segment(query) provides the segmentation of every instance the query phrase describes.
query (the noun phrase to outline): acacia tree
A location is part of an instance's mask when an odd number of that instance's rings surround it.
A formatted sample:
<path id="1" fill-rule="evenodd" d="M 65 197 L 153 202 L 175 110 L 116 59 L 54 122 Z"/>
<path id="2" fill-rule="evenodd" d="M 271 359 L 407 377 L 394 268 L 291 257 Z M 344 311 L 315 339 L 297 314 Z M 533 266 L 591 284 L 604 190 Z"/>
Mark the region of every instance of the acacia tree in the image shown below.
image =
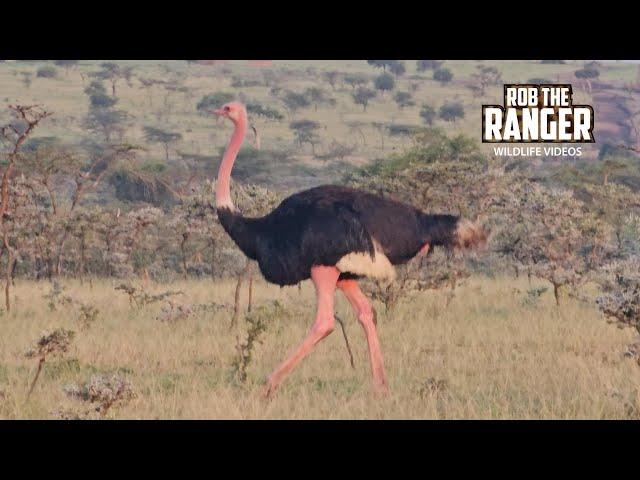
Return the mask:
<path id="1" fill-rule="evenodd" d="M 394 60 L 367 60 L 367 64 L 375 68 L 382 68 L 386 73 L 386 70 L 389 65 Z"/>
<path id="2" fill-rule="evenodd" d="M 420 112 L 420 116 L 423 120 L 426 125 L 432 125 L 437 116 L 437 112 L 431 105 L 423 104 Z"/>
<path id="3" fill-rule="evenodd" d="M 433 75 L 433 79 L 439 82 L 443 86 L 448 83 L 452 81 L 453 77 L 453 73 L 449 69 L 445 68 L 441 68 L 434 71 Z"/>
<path id="4" fill-rule="evenodd" d="M 153 88 L 158 85 L 163 85 L 166 83 L 162 80 L 149 78 L 138 77 L 140 84 L 139 88 L 140 88 L 146 91 L 149 104 L 149 106 L 153 106 Z"/>
<path id="5" fill-rule="evenodd" d="M 393 76 L 387 73 L 384 73 L 375 79 L 374 84 L 375 88 L 384 94 L 384 92 L 393 90 L 395 86 L 395 81 Z"/>
<path id="6" fill-rule="evenodd" d="M 406 107 L 415 105 L 414 100 L 413 102 L 412 96 L 409 92 L 401 91 L 397 91 L 394 97 L 394 100 L 400 109 L 404 109 Z"/>
<path id="7" fill-rule="evenodd" d="M 307 95 L 303 93 L 299 93 L 291 91 L 286 91 L 281 99 L 285 107 L 289 113 L 294 115 L 301 109 L 309 107 L 311 103 Z"/>
<path id="8" fill-rule="evenodd" d="M 99 210 L 95 209 L 81 209 L 74 213 L 70 220 L 71 234 L 76 241 L 78 246 L 78 258 L 76 274 L 82 284 L 87 273 L 87 265 L 90 252 L 95 240 L 95 225 L 97 225 L 100 219 Z"/>
<path id="9" fill-rule="evenodd" d="M 385 146 L 384 141 L 384 137 L 385 133 L 389 131 L 389 125 L 383 122 L 371 122 L 370 126 L 371 125 L 373 129 L 377 131 L 380 137 L 380 141 L 381 143 L 380 148 L 384 151 Z"/>
<path id="10" fill-rule="evenodd" d="M 448 102 L 440 107 L 439 112 L 439 117 L 443 120 L 455 123 L 459 119 L 464 118 L 465 113 L 463 105 L 459 102 Z"/>
<path id="11" fill-rule="evenodd" d="M 597 306 L 610 323 L 614 323 L 620 328 L 634 328 L 640 335 L 640 257 L 635 255 L 623 260 L 617 260 L 601 268 L 596 276 L 596 280 L 600 287 L 601 293 L 596 299 Z M 626 354 L 635 358 L 636 362 L 640 365 L 640 344 L 636 343 L 628 348 Z"/>
<path id="12" fill-rule="evenodd" d="M 485 96 L 486 88 L 493 85 L 499 85 L 502 81 L 502 75 L 496 67 L 483 65 L 476 65 L 477 72 L 471 75 L 472 83 L 468 86 L 471 90 L 481 96 Z M 530 82 L 531 83 L 551 83 L 549 82 Z"/>
<path id="13" fill-rule="evenodd" d="M 213 193 L 213 185 L 210 181 L 193 189 L 191 195 L 183 197 L 181 203 L 173 209 L 171 217 L 167 223 L 169 234 L 177 236 L 180 252 L 183 275 L 186 279 L 189 269 L 190 260 L 202 261 L 205 251 L 209 251 L 211 277 L 215 280 L 216 270 L 216 256 L 219 244 L 226 238 L 223 230 L 218 221 L 215 207 L 211 200 Z"/>
<path id="14" fill-rule="evenodd" d="M 640 240 L 638 234 L 638 216 L 640 212 L 640 195 L 624 185 L 615 183 L 587 184 L 581 186 L 577 192 L 586 202 L 592 215 L 610 225 L 614 238 L 614 257 L 623 259 L 629 255 L 640 253 Z"/>
<path id="15" fill-rule="evenodd" d="M 71 67 L 76 67 L 79 62 L 78 60 L 57 60 L 53 63 L 58 66 L 65 68 L 65 74 L 68 76 L 69 71 Z"/>
<path id="16" fill-rule="evenodd" d="M 340 72 L 336 71 L 326 71 L 328 72 L 324 72 L 322 76 L 325 81 L 331 86 L 332 90 L 334 90 L 340 76 Z"/>
<path id="17" fill-rule="evenodd" d="M 202 99 L 198 103 L 196 108 L 200 112 L 206 113 L 209 110 L 219 108 L 226 103 L 231 102 L 235 98 L 233 94 L 226 92 L 216 92 L 202 97 Z"/>
<path id="18" fill-rule="evenodd" d="M 37 233 L 33 239 L 33 245 L 40 259 L 46 267 L 48 278 L 61 275 L 65 250 L 68 239 L 78 233 L 81 239 L 86 239 L 86 232 L 75 232 L 75 222 L 83 220 L 80 205 L 82 197 L 90 190 L 96 189 L 112 166 L 122 159 L 133 160 L 137 148 L 129 145 L 109 147 L 93 157 L 83 158 L 76 152 L 63 146 L 47 144 L 34 146 L 29 144 L 24 156 L 22 171 L 29 173 L 21 178 L 21 184 L 29 210 L 24 209 L 23 218 L 29 220 L 25 226 L 33 233 Z"/>
<path id="19" fill-rule="evenodd" d="M 351 121 L 346 124 L 349 128 L 349 133 L 350 135 L 354 134 L 358 134 L 362 140 L 362 144 L 366 146 L 367 145 L 366 138 L 363 128 L 366 126 L 366 122 L 356 121 Z"/>
<path id="20" fill-rule="evenodd" d="M 370 100 L 376 97 L 375 91 L 365 87 L 359 87 L 352 95 L 355 104 L 363 106 L 363 111 L 366 111 L 368 105 Z"/>
<path id="21" fill-rule="evenodd" d="M 92 75 L 97 78 L 106 80 L 111 84 L 112 92 L 112 96 L 116 97 L 116 90 L 118 82 L 124 78 L 130 86 L 133 75 L 133 67 L 123 67 L 118 64 L 111 62 L 106 62 L 101 64 L 102 70 L 93 73 Z"/>
<path id="22" fill-rule="evenodd" d="M 84 127 L 95 134 L 103 137 L 105 142 L 110 143 L 117 138 L 121 140 L 128 125 L 128 121 L 131 117 L 126 112 L 119 110 L 114 110 L 107 108 L 99 108 L 97 109 L 91 109 L 84 122 Z"/>
<path id="23" fill-rule="evenodd" d="M 355 91 L 356 88 L 361 87 L 369 83 L 369 79 L 366 75 L 358 74 L 349 74 L 345 76 L 343 81 L 348 85 Z"/>
<path id="24" fill-rule="evenodd" d="M 595 65 L 585 65 L 585 67 L 574 72 L 575 78 L 582 79 L 586 83 L 588 91 L 591 92 L 592 90 L 591 80 L 599 77 L 600 74 L 599 71 Z"/>
<path id="25" fill-rule="evenodd" d="M 444 61 L 438 60 L 417 60 L 416 65 L 417 71 L 422 72 L 429 70 L 438 70 L 443 65 Z"/>
<path id="26" fill-rule="evenodd" d="M 85 88 L 84 92 L 89 96 L 91 110 L 92 109 L 109 108 L 113 107 L 117 103 L 118 99 L 108 95 L 102 81 L 100 80 L 94 80 Z"/>
<path id="27" fill-rule="evenodd" d="M 320 141 L 320 138 L 317 132 L 320 128 L 320 124 L 318 122 L 310 120 L 298 120 L 300 121 L 295 121 L 290 124 L 290 128 L 293 132 L 297 143 L 301 146 L 305 143 L 311 145 L 313 155 L 316 156 L 315 147 Z"/>
<path id="28" fill-rule="evenodd" d="M 259 117 L 267 120 L 280 121 L 285 118 L 281 112 L 274 108 L 262 104 L 257 102 L 248 102 L 246 106 L 248 114 L 254 117 Z"/>
<path id="29" fill-rule="evenodd" d="M 323 89 L 316 87 L 311 87 L 306 90 L 304 94 L 308 97 L 309 101 L 314 105 L 314 110 L 317 111 L 319 105 L 335 105 L 336 102 L 334 98 L 330 97 Z"/>
<path id="30" fill-rule="evenodd" d="M 402 76 L 406 72 L 406 68 L 404 62 L 400 61 L 394 61 L 393 63 L 389 65 L 390 72 L 394 74 L 397 77 Z"/>
<path id="31" fill-rule="evenodd" d="M 552 284 L 556 304 L 559 305 L 561 289 L 566 286 L 578 287 L 588 278 L 587 274 L 595 269 L 610 257 L 613 250 L 611 226 L 578 199 L 568 190 L 552 189 L 527 179 L 509 175 L 508 182 L 495 199 L 498 214 L 503 218 L 502 225 L 495 237 L 499 252 L 507 256 L 536 276 L 546 280 Z"/>
<path id="32" fill-rule="evenodd" d="M 50 65 L 48 65 L 39 68 L 36 73 L 37 78 L 56 78 L 58 75 L 58 70 L 54 67 Z"/>
<path id="33" fill-rule="evenodd" d="M 145 138 L 149 143 L 159 143 L 164 147 L 166 161 L 169 161 L 169 151 L 170 147 L 182 139 L 182 134 L 175 132 L 170 132 L 154 127 L 144 126 Z"/>
<path id="34" fill-rule="evenodd" d="M 31 86 L 33 79 L 33 73 L 28 71 L 21 71 L 20 74 L 22 78 L 23 83 L 28 90 Z"/>
<path id="35" fill-rule="evenodd" d="M 9 108 L 14 117 L 14 121 L 0 128 L 0 140 L 7 149 L 4 153 L 5 159 L 5 165 L 0 186 L 0 228 L 2 235 L 2 250 L 0 255 L 6 255 L 7 259 L 5 271 L 5 306 L 8 313 L 11 309 L 10 296 L 10 289 L 12 274 L 14 266 L 14 247 L 10 240 L 12 231 L 15 227 L 15 213 L 12 220 L 11 203 L 12 177 L 16 163 L 20 159 L 21 147 L 41 121 L 52 114 L 39 106 L 30 106 L 16 105 Z"/>

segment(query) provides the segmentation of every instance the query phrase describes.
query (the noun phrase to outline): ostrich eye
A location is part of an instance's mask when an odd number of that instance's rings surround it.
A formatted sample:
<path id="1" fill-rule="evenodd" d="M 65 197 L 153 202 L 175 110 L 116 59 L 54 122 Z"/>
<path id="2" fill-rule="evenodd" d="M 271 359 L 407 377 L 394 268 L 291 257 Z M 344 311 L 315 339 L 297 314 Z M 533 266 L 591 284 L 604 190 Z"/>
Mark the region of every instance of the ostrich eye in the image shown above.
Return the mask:
<path id="1" fill-rule="evenodd" d="M 230 111 L 230 107 L 229 106 L 225 106 L 224 109 L 227 113 L 228 112 Z"/>

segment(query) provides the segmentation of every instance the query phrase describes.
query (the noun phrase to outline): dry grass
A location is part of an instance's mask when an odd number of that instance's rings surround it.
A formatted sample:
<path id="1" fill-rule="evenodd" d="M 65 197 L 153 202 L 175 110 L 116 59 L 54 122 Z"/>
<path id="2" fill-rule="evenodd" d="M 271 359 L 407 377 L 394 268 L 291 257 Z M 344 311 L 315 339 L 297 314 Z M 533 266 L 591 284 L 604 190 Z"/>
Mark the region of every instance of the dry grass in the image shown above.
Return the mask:
<path id="1" fill-rule="evenodd" d="M 229 331 L 230 313 L 200 311 L 173 323 L 156 320 L 163 304 L 153 304 L 140 310 L 131 309 L 126 295 L 114 290 L 118 282 L 96 281 L 92 287 L 71 280 L 63 282 L 69 296 L 100 309 L 100 315 L 88 330 L 80 330 L 78 305 L 63 305 L 51 312 L 44 297 L 50 290 L 50 284 L 18 282 L 15 291 L 17 312 L 0 318 L 0 418 L 51 418 L 54 411 L 79 406 L 62 391 L 65 385 L 86 381 L 93 373 L 118 372 L 132 382 L 137 395 L 130 403 L 108 412 L 107 418 L 178 419 L 222 418 L 243 419 L 284 418 L 340 419 L 345 418 L 411 418 L 442 419 L 473 418 L 640 418 L 640 367 L 622 356 L 626 346 L 633 341 L 633 334 L 606 324 L 594 307 L 567 298 L 559 310 L 554 306 L 551 292 L 544 293 L 534 308 L 523 303 L 529 286 L 526 280 L 474 278 L 460 290 L 446 311 L 444 294 L 430 292 L 401 303 L 393 317 L 379 316 L 379 328 L 391 389 L 389 397 L 377 401 L 371 393 L 365 339 L 342 297 L 338 294 L 337 311 L 345 321 L 357 365 L 352 370 L 341 333 L 337 330 L 313 352 L 287 380 L 274 399 L 265 403 L 259 395 L 264 377 L 300 341 L 312 322 L 314 303 L 311 285 L 306 281 L 300 294 L 296 288 L 279 289 L 259 282 L 253 292 L 257 306 L 277 300 L 283 305 L 282 315 L 270 319 L 261 344 L 256 344 L 246 383 L 240 386 L 231 374 L 237 336 L 247 328 L 241 320 L 237 330 Z M 28 404 L 23 404 L 36 365 L 23 354 L 43 330 L 61 327 L 78 332 L 66 359 L 48 361 Z M 233 298 L 233 283 L 202 280 L 149 286 L 149 291 L 184 290 L 186 295 L 173 301 L 191 304 L 224 303 Z"/>

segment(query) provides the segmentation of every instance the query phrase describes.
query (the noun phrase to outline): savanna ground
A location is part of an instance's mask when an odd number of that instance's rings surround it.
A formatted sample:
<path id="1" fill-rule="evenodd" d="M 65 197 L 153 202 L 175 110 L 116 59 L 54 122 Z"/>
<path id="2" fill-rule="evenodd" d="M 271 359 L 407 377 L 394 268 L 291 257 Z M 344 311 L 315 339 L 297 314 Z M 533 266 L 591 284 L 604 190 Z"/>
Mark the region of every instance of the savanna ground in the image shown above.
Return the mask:
<path id="1" fill-rule="evenodd" d="M 447 308 L 445 292 L 424 292 L 401 302 L 391 316 L 378 304 L 378 327 L 392 393 L 379 400 L 372 395 L 365 339 L 344 298 L 338 293 L 336 311 L 344 321 L 355 359 L 355 369 L 351 368 L 340 326 L 293 372 L 270 402 L 260 398 L 264 378 L 301 340 L 313 321 L 315 302 L 312 286 L 306 281 L 301 289 L 276 287 L 257 281 L 254 290 L 254 309 L 279 302 L 280 308 L 266 320 L 266 330 L 253 350 L 245 384 L 232 374 L 238 334 L 242 342 L 248 325 L 242 315 L 236 327 L 230 329 L 230 312 L 198 313 L 174 322 L 159 321 L 162 302 L 139 309 L 130 306 L 127 295 L 113 289 L 119 282 L 98 280 L 82 285 L 76 280 L 61 280 L 66 295 L 97 307 L 101 314 L 88 330 L 79 329 L 77 306 L 61 305 L 51 312 L 46 296 L 51 290 L 51 283 L 16 281 L 14 313 L 0 317 L 0 419 L 52 418 L 57 409 L 81 409 L 80 401 L 69 398 L 62 389 L 66 384 L 81 382 L 96 372 L 118 372 L 132 383 L 137 397 L 123 407 L 110 409 L 105 418 L 134 419 L 602 419 L 640 418 L 640 367 L 623 353 L 633 339 L 633 333 L 607 324 L 594 306 L 566 296 L 558 309 L 549 289 L 536 300 L 527 291 L 545 285 L 538 280 L 529 285 L 527 279 L 473 277 L 459 289 Z M 28 403 L 24 401 L 38 361 L 25 358 L 24 351 L 37 340 L 42 331 L 60 327 L 77 331 L 71 347 L 65 358 L 48 360 Z M 228 303 L 233 297 L 235 283 L 189 280 L 168 285 L 148 284 L 149 293 L 180 289 L 186 293 L 173 299 L 178 304 Z M 243 289 L 243 302 L 246 307 L 247 288 Z"/>

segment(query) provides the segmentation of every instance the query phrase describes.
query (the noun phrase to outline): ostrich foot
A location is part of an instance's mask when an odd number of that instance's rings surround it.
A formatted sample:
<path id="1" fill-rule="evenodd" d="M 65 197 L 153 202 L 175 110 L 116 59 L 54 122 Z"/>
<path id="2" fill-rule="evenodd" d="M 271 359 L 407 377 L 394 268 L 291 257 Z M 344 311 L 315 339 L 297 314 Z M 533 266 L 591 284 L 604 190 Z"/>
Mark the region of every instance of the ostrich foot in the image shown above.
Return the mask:
<path id="1" fill-rule="evenodd" d="M 389 388 L 386 379 L 381 380 L 383 381 L 375 381 L 374 384 L 374 396 L 377 398 L 382 398 L 388 396 L 389 392 Z"/>
<path id="2" fill-rule="evenodd" d="M 278 388 L 279 384 L 273 381 L 271 377 L 266 378 L 266 383 L 262 391 L 262 398 L 266 400 L 270 399 L 275 392 Z"/>

